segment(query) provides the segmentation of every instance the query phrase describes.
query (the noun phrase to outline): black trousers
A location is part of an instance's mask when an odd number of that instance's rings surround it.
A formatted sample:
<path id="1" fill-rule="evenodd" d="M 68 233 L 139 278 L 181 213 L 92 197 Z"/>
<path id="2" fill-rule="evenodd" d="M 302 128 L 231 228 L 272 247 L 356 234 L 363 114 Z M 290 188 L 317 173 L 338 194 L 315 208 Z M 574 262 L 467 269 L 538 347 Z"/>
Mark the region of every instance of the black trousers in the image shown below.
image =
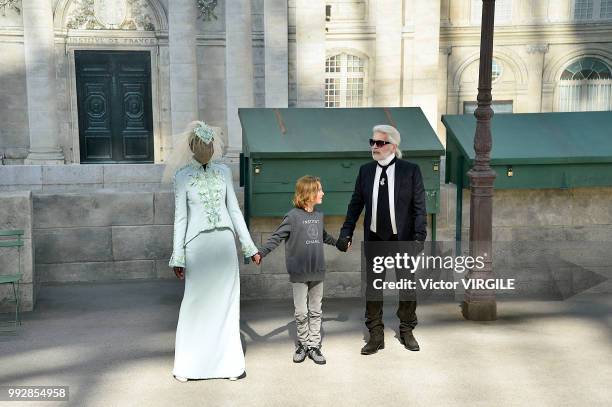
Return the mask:
<path id="1" fill-rule="evenodd" d="M 367 280 L 366 294 L 365 324 L 369 331 L 371 336 L 382 336 L 384 331 L 383 316 L 383 291 L 373 289 L 373 283 L 375 279 L 380 279 L 385 280 L 386 273 L 373 273 L 373 255 L 372 251 L 366 248 L 366 282 Z M 399 329 L 401 335 L 414 329 L 418 322 L 416 314 L 416 310 L 417 304 L 414 290 L 399 290 L 399 301 L 396 314 L 400 321 Z M 393 235 L 387 240 L 382 239 L 372 231 L 369 230 L 368 241 L 376 242 L 389 241 L 389 252 L 398 252 L 394 248 L 393 242 L 398 242 L 397 235 Z M 414 274 L 405 269 L 396 269 L 396 281 L 400 281 L 403 279 L 409 279 L 414 281 Z M 381 254 L 378 250 L 376 254 Z"/>

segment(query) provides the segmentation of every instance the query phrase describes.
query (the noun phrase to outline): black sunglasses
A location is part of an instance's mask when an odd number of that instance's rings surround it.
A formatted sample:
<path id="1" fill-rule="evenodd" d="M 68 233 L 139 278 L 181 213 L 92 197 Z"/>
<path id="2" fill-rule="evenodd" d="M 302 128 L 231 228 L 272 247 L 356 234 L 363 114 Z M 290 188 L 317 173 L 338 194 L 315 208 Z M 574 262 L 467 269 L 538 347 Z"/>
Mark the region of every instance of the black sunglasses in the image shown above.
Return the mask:
<path id="1" fill-rule="evenodd" d="M 391 142 L 387 141 L 379 140 L 369 139 L 369 144 L 372 148 L 375 144 L 378 148 L 384 147 L 383 146 L 388 144 L 392 144 Z"/>

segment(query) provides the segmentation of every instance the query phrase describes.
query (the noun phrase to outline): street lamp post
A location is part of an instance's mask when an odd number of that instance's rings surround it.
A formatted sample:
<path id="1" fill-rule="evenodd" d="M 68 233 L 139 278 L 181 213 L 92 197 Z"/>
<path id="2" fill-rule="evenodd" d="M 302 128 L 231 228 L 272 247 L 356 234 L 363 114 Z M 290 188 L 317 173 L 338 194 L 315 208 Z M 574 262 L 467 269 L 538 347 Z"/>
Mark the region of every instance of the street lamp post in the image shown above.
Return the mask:
<path id="1" fill-rule="evenodd" d="M 470 255 L 474 257 L 480 256 L 484 258 L 484 267 L 480 269 L 471 269 L 467 275 L 467 279 L 488 279 L 493 278 L 492 260 L 492 207 L 493 185 L 496 174 L 490 166 L 490 152 L 492 147 L 491 126 L 491 119 L 494 113 L 491 107 L 493 35 L 495 0 L 483 0 L 479 70 L 479 80 L 477 101 L 478 106 L 474 113 L 477 120 L 474 142 L 475 156 L 474 167 L 468 172 L 471 193 L 470 198 Z M 469 320 L 488 321 L 497 319 L 495 291 L 486 289 L 466 289 L 462 310 L 463 316 Z"/>

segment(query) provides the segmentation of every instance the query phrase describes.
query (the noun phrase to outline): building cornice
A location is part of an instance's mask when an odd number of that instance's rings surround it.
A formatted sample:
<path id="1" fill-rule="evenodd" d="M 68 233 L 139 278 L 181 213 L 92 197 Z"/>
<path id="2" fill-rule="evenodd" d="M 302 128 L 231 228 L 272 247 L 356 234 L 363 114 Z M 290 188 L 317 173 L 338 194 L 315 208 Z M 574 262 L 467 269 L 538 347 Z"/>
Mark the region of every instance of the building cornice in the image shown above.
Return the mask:
<path id="1" fill-rule="evenodd" d="M 2 42 L 7 43 L 24 43 L 24 32 L 22 27 L 8 27 L 6 28 L 0 29 L 0 38 L 2 38 Z"/>
<path id="2" fill-rule="evenodd" d="M 573 24 L 551 24 L 543 26 L 532 25 L 512 26 L 501 26 L 495 28 L 495 45 L 523 45 L 535 42 L 544 42 L 552 45 L 557 44 L 566 44 L 598 42 L 603 38 L 612 38 L 612 23 Z M 446 44 L 450 43 L 454 46 L 478 46 L 480 42 L 480 26 L 466 26 L 462 27 L 442 27 L 440 31 L 440 42 Z"/>

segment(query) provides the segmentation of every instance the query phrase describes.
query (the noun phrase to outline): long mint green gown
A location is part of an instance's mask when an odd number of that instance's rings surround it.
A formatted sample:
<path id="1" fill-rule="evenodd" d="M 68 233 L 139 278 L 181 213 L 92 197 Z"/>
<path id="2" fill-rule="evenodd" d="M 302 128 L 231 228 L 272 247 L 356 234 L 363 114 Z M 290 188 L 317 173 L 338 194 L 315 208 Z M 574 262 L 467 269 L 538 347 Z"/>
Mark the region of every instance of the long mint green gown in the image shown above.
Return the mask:
<path id="1" fill-rule="evenodd" d="M 239 266 L 234 235 L 239 238 L 244 256 L 249 257 L 258 252 L 249 234 L 234 191 L 230 169 L 226 165 L 212 162 L 205 167 L 194 160 L 189 165 L 177 171 L 174 181 L 175 193 L 175 211 L 173 253 L 169 265 L 185 267 L 185 288 L 177 325 L 173 374 L 191 379 L 223 378 L 238 377 L 245 371 L 245 360 L 240 338 L 240 291 Z"/>

